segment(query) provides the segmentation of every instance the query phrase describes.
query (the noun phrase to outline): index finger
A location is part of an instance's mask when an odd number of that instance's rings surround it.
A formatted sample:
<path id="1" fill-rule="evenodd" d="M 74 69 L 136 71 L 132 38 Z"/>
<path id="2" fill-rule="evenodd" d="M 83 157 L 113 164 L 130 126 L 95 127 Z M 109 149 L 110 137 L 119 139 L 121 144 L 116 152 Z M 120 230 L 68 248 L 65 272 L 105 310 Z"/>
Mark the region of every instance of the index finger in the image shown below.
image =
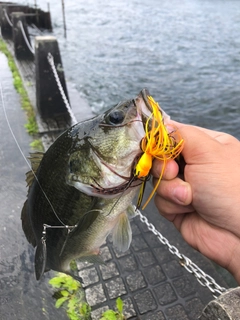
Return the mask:
<path id="1" fill-rule="evenodd" d="M 169 180 L 174 179 L 178 174 L 179 168 L 177 163 L 173 160 L 168 160 L 166 163 L 165 170 L 164 170 L 162 179 Z M 163 161 L 161 161 L 157 159 L 155 159 L 152 166 L 151 173 L 153 176 L 154 177 L 159 178 L 163 168 Z"/>
<path id="2" fill-rule="evenodd" d="M 168 124 L 166 125 L 169 126 L 171 129 L 171 125 L 172 125 L 174 129 L 180 129 L 180 132 L 182 128 L 186 128 L 186 127 L 199 129 L 202 133 L 203 132 L 212 138 L 216 140 L 222 144 L 228 144 L 234 142 L 239 142 L 239 140 L 229 134 L 222 132 L 209 129 L 198 126 L 195 126 L 181 123 L 176 121 L 170 120 Z"/>

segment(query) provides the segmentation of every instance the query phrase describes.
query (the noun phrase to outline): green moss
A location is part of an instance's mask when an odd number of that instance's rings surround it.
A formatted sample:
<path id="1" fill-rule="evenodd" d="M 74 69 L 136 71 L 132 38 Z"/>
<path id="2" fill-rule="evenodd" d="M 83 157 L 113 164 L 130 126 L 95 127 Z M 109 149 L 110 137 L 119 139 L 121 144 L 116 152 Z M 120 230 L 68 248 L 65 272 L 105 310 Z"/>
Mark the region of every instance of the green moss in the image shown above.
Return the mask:
<path id="1" fill-rule="evenodd" d="M 43 152 L 44 150 L 44 149 L 41 139 L 37 139 L 33 140 L 30 144 L 31 148 L 35 150 Z"/>
<path id="2" fill-rule="evenodd" d="M 15 63 L 12 55 L 9 51 L 5 43 L 1 38 L 0 41 L 0 51 L 5 54 L 8 60 L 8 64 L 12 73 L 13 77 L 13 83 L 16 90 L 19 94 L 21 99 L 21 105 L 24 110 L 27 114 L 28 122 L 25 126 L 27 132 L 31 135 L 38 133 L 38 129 L 34 110 L 30 102 L 26 91 L 23 85 L 23 84 L 22 80 Z"/>
<path id="3" fill-rule="evenodd" d="M 68 317 L 71 320 L 91 320 L 91 308 L 88 304 L 85 299 L 85 295 L 84 290 L 79 282 L 68 275 L 62 273 L 58 273 L 57 276 L 49 280 L 49 284 L 58 291 L 54 292 L 53 296 L 56 300 L 55 305 L 56 309 L 61 307 L 65 309 Z M 101 315 L 100 320 L 127 320 L 123 313 L 124 306 L 123 302 L 119 296 L 116 301 L 116 310 L 107 310 Z"/>
<path id="4" fill-rule="evenodd" d="M 71 276 L 60 273 L 57 274 L 59 275 L 53 278 L 48 282 L 57 290 L 53 296 L 56 300 L 55 307 L 58 308 L 63 307 L 66 311 L 68 318 L 72 320 L 87 320 L 91 319 L 91 310 L 90 306 L 86 303 L 85 298 L 85 294 L 80 282 L 72 278 Z"/>
<path id="5" fill-rule="evenodd" d="M 36 134 L 38 131 L 38 127 L 36 122 L 35 117 L 34 115 L 29 115 L 28 122 L 28 123 L 24 125 L 24 126 L 29 134 L 32 135 Z"/>

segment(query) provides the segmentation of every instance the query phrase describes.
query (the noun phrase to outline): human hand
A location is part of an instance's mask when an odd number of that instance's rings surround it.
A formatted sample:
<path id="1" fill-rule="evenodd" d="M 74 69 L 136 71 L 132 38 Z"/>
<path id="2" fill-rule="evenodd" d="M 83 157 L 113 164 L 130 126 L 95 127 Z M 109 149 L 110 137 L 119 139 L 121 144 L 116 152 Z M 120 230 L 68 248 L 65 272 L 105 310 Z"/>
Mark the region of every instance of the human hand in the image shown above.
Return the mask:
<path id="1" fill-rule="evenodd" d="M 184 148 L 182 154 L 186 163 L 184 170 L 184 179 L 180 178 L 178 164 L 172 160 L 168 162 L 161 182 L 157 189 L 157 193 L 155 199 L 155 203 L 160 213 L 173 223 L 188 243 L 209 258 L 226 268 L 235 276 L 236 280 L 240 283 L 240 164 L 240 142 L 230 135 L 197 127 L 174 123 L 178 128 L 179 132 L 184 140 Z M 162 163 L 156 159 L 153 164 L 152 173 L 154 177 L 154 184 L 158 180 L 162 167 Z"/>

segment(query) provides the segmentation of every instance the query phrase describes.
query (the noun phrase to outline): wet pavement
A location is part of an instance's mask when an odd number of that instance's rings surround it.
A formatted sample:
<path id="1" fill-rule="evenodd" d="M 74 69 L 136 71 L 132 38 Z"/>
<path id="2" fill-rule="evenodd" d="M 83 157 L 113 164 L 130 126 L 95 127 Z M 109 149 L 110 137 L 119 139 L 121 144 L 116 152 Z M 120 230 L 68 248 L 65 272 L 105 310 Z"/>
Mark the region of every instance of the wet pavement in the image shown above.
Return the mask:
<path id="1" fill-rule="evenodd" d="M 29 170 L 26 163 L 21 155 L 11 134 L 4 115 L 3 108 L 2 99 L 0 99 L 0 202 L 0 309 L 0 320 L 56 319 L 67 319 L 66 315 L 63 311 L 55 309 L 50 286 L 48 284 L 49 274 L 43 281 L 37 282 L 35 278 L 33 266 L 34 252 L 33 248 L 29 245 L 23 233 L 20 220 L 21 208 L 26 198 L 26 194 L 27 190 L 25 180 L 25 173 Z M 0 81 L 3 93 L 3 97 L 8 118 L 15 136 L 24 154 L 27 156 L 30 150 L 29 144 L 31 139 L 24 129 L 24 125 L 26 122 L 26 117 L 20 105 L 20 99 L 13 86 L 12 75 L 8 67 L 6 58 L 0 51 Z"/>
<path id="2" fill-rule="evenodd" d="M 82 263 L 80 274 L 83 278 L 87 299 L 93 310 L 92 315 L 93 319 L 98 319 L 102 311 L 115 305 L 115 300 L 119 295 L 123 299 L 125 307 L 124 312 L 128 319 L 166 319 L 170 320 L 195 319 L 200 315 L 203 308 L 213 297 L 209 290 L 201 286 L 195 278 L 180 266 L 179 262 L 144 224 L 137 217 L 132 221 L 133 239 L 130 250 L 123 254 L 116 251 L 109 240 L 102 249 L 105 265 L 96 266 Z M 3 110 L 2 100 L 0 100 L 0 166 L 0 202 L 1 206 L 0 229 L 0 320 L 19 319 L 67 319 L 64 311 L 55 309 L 51 289 L 47 282 L 54 273 L 47 273 L 40 282 L 36 282 L 33 267 L 33 255 L 34 251 L 25 238 L 21 226 L 20 214 L 22 206 L 26 198 L 25 172 L 28 171 L 28 167 L 19 151 L 7 125 Z M 25 156 L 29 153 L 31 139 L 25 131 L 24 126 L 26 118 L 24 113 L 20 106 L 19 97 L 12 85 L 12 76 L 9 70 L 5 56 L 0 53 L 0 81 L 2 85 L 6 110 L 12 129 Z M 211 275 L 221 286 L 227 287 L 226 278 L 219 273 L 211 262 L 186 244 L 181 236 L 169 222 L 160 217 L 152 201 L 143 212 L 160 232 L 182 253 L 190 258 L 207 273 Z M 81 115 L 76 117 L 80 119 Z"/>

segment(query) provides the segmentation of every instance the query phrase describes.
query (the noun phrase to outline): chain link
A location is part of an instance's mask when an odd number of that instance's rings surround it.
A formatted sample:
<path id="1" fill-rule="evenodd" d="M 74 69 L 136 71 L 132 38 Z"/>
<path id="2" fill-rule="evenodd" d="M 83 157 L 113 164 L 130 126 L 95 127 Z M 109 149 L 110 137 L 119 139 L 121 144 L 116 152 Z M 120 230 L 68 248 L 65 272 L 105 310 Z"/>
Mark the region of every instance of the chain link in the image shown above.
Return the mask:
<path id="1" fill-rule="evenodd" d="M 72 123 L 72 124 L 76 124 L 77 122 L 77 121 L 73 113 L 70 105 L 66 96 L 63 88 L 58 75 L 54 62 L 54 59 L 51 53 L 48 53 L 47 58 L 50 65 L 59 90 L 66 107 L 71 117 Z"/>
<path id="2" fill-rule="evenodd" d="M 194 263 L 187 257 L 183 254 L 181 254 L 177 248 L 169 243 L 168 239 L 163 236 L 154 226 L 153 224 L 149 222 L 147 218 L 139 211 L 141 210 L 136 209 L 136 214 L 139 215 L 141 222 L 145 223 L 150 231 L 155 235 L 156 235 L 158 239 L 163 245 L 167 246 L 169 251 L 171 253 L 179 258 L 180 265 L 184 267 L 188 272 L 194 275 L 199 283 L 203 286 L 208 288 L 212 293 L 215 298 L 217 294 L 221 294 L 225 292 L 227 289 L 218 285 L 214 279 L 209 275 L 207 274 Z"/>

